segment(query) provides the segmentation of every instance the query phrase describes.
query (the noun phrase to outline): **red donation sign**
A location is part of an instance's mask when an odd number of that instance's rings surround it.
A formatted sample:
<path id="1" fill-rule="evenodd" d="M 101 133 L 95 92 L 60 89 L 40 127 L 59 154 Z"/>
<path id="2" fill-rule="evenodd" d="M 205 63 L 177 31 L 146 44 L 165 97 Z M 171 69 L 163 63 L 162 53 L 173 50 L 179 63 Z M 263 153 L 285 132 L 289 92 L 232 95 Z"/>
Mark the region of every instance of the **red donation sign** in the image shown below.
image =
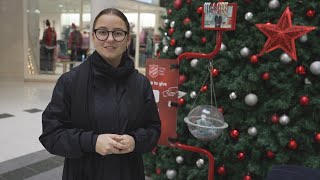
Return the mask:
<path id="1" fill-rule="evenodd" d="M 178 83 L 179 69 L 175 68 L 171 68 L 171 65 L 177 65 L 179 62 L 175 59 L 146 59 L 146 75 L 152 85 L 153 91 L 158 108 L 160 116 L 161 122 L 161 134 L 160 138 L 158 142 L 159 145 L 169 145 L 168 138 L 177 138 L 176 129 L 177 107 L 171 106 L 171 102 L 176 103 L 178 96 Z"/>

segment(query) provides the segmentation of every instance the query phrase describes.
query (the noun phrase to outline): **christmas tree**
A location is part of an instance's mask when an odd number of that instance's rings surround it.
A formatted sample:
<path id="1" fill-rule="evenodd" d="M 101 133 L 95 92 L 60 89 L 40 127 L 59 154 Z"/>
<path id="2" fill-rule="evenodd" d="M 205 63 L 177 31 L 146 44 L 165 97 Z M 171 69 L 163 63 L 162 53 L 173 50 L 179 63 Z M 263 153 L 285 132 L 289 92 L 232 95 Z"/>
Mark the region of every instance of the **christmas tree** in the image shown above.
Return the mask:
<path id="1" fill-rule="evenodd" d="M 217 56 L 212 59 L 212 69 L 208 70 L 210 59 L 183 58 L 180 64 L 179 90 L 188 94 L 179 100 L 177 127 L 178 141 L 185 144 L 206 149 L 212 153 L 215 159 L 215 179 L 263 179 L 274 165 L 293 164 L 313 168 L 320 168 L 320 48 L 320 16 L 317 11 L 320 6 L 320 1 L 284 0 L 236 0 L 227 2 L 237 4 L 236 30 L 223 32 L 221 49 Z M 189 52 L 210 53 L 216 46 L 216 31 L 205 30 L 201 29 L 203 6 L 206 0 L 173 0 L 166 1 L 167 15 L 163 16 L 164 26 L 161 30 L 163 34 L 163 39 L 159 46 L 158 55 L 160 59 L 176 59 L 182 52 Z M 150 176 L 155 180 L 162 179 L 207 179 L 208 173 L 208 158 L 200 154 L 162 146 L 158 146 L 153 152 L 144 156 L 146 174 Z M 223 114 L 225 122 L 229 125 L 217 139 L 210 141 L 202 141 L 192 136 L 189 131 L 184 119 L 195 105 L 204 105 L 211 104 L 212 99 L 214 104 Z M 215 98 L 211 97 L 210 86 L 214 85 Z M 212 84 L 210 78 L 206 78 L 208 74 L 212 77 Z M 213 3 L 218 1 L 209 1 Z"/>

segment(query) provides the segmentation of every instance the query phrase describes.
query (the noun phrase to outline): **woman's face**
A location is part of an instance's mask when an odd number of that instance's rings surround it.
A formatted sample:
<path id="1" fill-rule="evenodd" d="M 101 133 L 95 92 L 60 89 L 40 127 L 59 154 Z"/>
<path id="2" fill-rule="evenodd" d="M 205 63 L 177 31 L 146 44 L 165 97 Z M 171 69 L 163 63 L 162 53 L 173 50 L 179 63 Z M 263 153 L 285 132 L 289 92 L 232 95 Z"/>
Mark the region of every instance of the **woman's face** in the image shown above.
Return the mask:
<path id="1" fill-rule="evenodd" d="M 107 14 L 100 16 L 97 20 L 94 29 L 100 29 L 94 33 L 93 31 L 92 35 L 93 43 L 97 52 L 110 64 L 115 67 L 119 65 L 121 61 L 121 58 L 123 53 L 126 49 L 130 42 L 130 38 L 128 33 L 125 37 L 122 42 L 117 42 L 119 41 L 119 36 L 121 40 L 121 38 L 123 31 L 128 32 L 128 29 L 127 29 L 124 21 L 119 17 L 115 15 L 111 14 Z M 105 39 L 107 36 L 109 37 L 105 40 L 101 40 L 101 39 Z M 109 32 L 111 31 L 116 31 L 115 33 Z M 98 37 L 100 39 L 97 39 L 97 35 Z M 115 41 L 115 39 L 118 40 L 118 41 Z"/>

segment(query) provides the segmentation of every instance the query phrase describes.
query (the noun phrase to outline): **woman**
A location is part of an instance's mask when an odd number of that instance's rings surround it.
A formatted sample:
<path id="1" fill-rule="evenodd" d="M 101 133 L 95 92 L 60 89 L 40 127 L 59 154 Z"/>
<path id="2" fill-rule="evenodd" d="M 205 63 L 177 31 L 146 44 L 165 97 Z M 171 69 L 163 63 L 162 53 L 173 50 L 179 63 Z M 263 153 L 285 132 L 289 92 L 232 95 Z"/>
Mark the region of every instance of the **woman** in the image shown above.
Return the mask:
<path id="1" fill-rule="evenodd" d="M 150 83 L 146 78 L 134 69 L 134 62 L 129 58 L 126 50 L 130 42 L 129 24 L 124 14 L 119 10 L 111 8 L 100 12 L 94 20 L 92 35 L 93 43 L 96 49 L 87 61 L 60 77 L 54 89 L 52 99 L 43 113 L 43 133 L 39 139 L 44 146 L 50 153 L 65 157 L 63 180 L 140 180 L 145 179 L 142 154 L 152 150 L 156 145 L 160 135 L 160 119 Z"/>

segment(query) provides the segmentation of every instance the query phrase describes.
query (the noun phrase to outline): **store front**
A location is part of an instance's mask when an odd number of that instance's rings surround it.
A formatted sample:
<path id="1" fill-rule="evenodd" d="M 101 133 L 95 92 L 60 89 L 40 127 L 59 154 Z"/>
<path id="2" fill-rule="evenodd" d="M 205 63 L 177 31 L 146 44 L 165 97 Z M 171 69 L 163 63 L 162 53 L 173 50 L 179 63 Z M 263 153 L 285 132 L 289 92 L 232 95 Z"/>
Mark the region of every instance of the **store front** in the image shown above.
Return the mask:
<path id="1" fill-rule="evenodd" d="M 25 79 L 34 80 L 55 80 L 63 73 L 80 64 L 85 59 L 83 55 L 74 62 L 70 61 L 70 51 L 67 45 L 73 23 L 81 33 L 83 38 L 86 37 L 91 38 L 91 24 L 95 16 L 104 8 L 113 7 L 122 10 L 127 17 L 131 27 L 132 42 L 129 48 L 129 54 L 135 61 L 135 65 L 138 70 L 143 73 L 145 72 L 145 62 L 147 58 L 155 57 L 155 53 L 160 39 L 159 25 L 163 24 L 161 18 L 165 13 L 165 9 L 158 6 L 160 1 L 154 0 L 122 0 L 114 1 L 82 0 L 60 0 L 56 1 L 44 0 L 27 0 L 27 14 L 28 44 L 28 58 L 25 68 L 27 72 Z M 51 28 L 55 30 L 57 42 L 57 46 L 54 50 L 53 57 L 53 61 L 48 60 L 47 55 L 44 50 L 43 37 L 44 32 L 47 27 L 47 20 L 49 20 Z M 91 40 L 88 40 L 89 44 L 88 56 L 94 49 L 91 44 Z"/>

